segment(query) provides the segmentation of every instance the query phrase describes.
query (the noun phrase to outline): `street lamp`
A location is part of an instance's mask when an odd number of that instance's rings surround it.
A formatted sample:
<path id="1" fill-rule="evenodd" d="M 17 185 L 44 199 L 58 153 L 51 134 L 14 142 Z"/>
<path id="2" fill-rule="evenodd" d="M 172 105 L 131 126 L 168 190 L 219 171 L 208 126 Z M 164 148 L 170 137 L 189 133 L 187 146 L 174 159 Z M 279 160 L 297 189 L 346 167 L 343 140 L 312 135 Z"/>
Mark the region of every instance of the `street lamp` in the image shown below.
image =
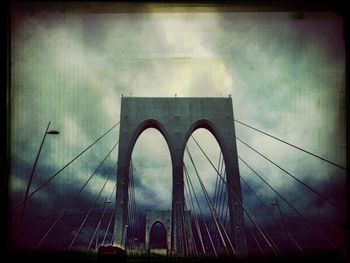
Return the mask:
<path id="1" fill-rule="evenodd" d="M 25 212 L 26 202 L 28 197 L 31 184 L 36 166 L 45 140 L 47 134 L 52 135 L 57 135 L 60 133 L 56 130 L 49 130 L 49 127 L 51 123 L 51 121 L 49 121 L 49 122 L 46 129 L 41 143 L 39 149 L 38 153 L 37 153 L 35 161 L 33 166 L 31 172 L 28 183 L 24 199 L 21 213 L 20 218 L 20 227 L 22 226 L 24 213 Z"/>
<path id="2" fill-rule="evenodd" d="M 55 130 L 51 130 L 49 131 L 45 134 L 58 135 L 59 133 L 59 131 Z"/>
<path id="3" fill-rule="evenodd" d="M 288 234 L 285 221 L 280 207 L 277 197 L 275 199 L 275 203 L 271 203 L 271 205 L 279 207 L 278 208 L 281 219 L 283 228 L 285 235 L 287 241 L 288 239 Z"/>

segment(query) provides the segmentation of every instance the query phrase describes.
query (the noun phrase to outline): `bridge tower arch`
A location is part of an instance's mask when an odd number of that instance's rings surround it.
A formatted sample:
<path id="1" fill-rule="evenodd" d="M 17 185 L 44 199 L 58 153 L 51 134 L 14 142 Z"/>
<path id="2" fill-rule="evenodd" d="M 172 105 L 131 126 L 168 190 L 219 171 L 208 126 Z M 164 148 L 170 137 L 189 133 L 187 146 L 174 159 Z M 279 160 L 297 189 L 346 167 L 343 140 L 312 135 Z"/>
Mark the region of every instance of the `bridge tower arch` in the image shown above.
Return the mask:
<path id="1" fill-rule="evenodd" d="M 177 233 L 183 233 L 182 225 L 178 220 L 185 214 L 184 207 L 185 200 L 184 195 L 183 158 L 187 141 L 192 133 L 199 128 L 204 128 L 210 131 L 217 140 L 222 151 L 226 167 L 227 184 L 233 190 L 234 194 L 229 191 L 228 200 L 230 220 L 230 235 L 238 254 L 243 256 L 247 254 L 246 239 L 244 228 L 244 219 L 242 205 L 242 198 L 239 174 L 237 150 L 236 145 L 232 102 L 232 98 L 156 98 L 122 97 L 121 104 L 118 163 L 117 176 L 116 206 L 113 244 L 118 246 L 125 247 L 126 228 L 128 211 L 128 194 L 130 162 L 132 151 L 138 137 L 146 128 L 155 128 L 159 130 L 166 140 L 170 153 L 172 165 L 172 220 L 170 244 L 171 250 L 181 254 L 178 240 L 183 237 Z"/>
<path id="2" fill-rule="evenodd" d="M 163 225 L 165 229 L 166 235 L 167 250 L 170 251 L 171 235 L 171 211 L 169 210 L 153 210 L 151 211 L 146 211 L 146 218 L 145 245 L 145 249 L 147 252 L 150 248 L 150 236 L 152 228 L 157 222 L 159 222 Z"/>

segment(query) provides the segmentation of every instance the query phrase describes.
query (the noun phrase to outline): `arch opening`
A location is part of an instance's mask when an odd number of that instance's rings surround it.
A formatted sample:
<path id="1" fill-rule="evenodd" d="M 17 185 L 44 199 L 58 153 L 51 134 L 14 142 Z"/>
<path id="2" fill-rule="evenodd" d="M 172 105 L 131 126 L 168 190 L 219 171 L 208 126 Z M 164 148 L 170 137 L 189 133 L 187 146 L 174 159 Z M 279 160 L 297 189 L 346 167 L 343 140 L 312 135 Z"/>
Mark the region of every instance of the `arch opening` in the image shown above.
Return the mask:
<path id="1" fill-rule="evenodd" d="M 201 253 L 204 253 L 202 247 L 205 246 L 205 253 L 214 256 L 216 252 L 218 255 L 227 253 L 220 237 L 224 235 L 224 241 L 228 246 L 228 241 L 224 232 L 225 230 L 228 236 L 230 232 L 230 216 L 228 206 L 228 193 L 226 185 L 218 175 L 216 171 L 204 155 L 195 142 L 190 136 L 193 136 L 219 172 L 226 182 L 226 168 L 225 163 L 217 137 L 213 135 L 214 129 L 209 130 L 208 127 L 199 125 L 192 130 L 189 134 L 186 146 L 189 150 L 189 152 L 185 150 L 184 157 L 184 169 L 185 201 L 187 209 L 191 210 L 192 216 L 192 228 L 194 231 L 194 237 L 197 248 Z M 201 247 L 199 232 L 198 234 L 195 218 L 200 218 L 203 216 L 209 226 L 210 236 L 203 232 L 201 233 L 204 244 Z M 213 218 L 213 210 L 215 210 L 217 222 L 220 226 L 220 231 L 215 226 L 216 224 Z M 198 219 L 201 230 L 205 229 L 205 227 L 200 219 Z M 214 248 L 211 243 L 210 238 L 213 240 Z M 204 189 L 200 186 L 202 181 Z M 196 167 L 194 169 L 193 162 Z M 198 203 L 195 201 L 197 197 Z"/>
<path id="2" fill-rule="evenodd" d="M 166 229 L 163 223 L 159 221 L 156 221 L 152 226 L 150 230 L 150 240 L 149 247 L 151 250 L 154 249 L 167 249 L 167 234 Z"/>
<path id="3" fill-rule="evenodd" d="M 144 230 L 146 226 L 145 223 L 145 210 L 170 210 L 172 206 L 172 165 L 169 148 L 165 139 L 158 129 L 154 128 L 145 128 L 138 136 L 132 151 L 131 158 L 132 161 L 131 165 L 134 183 L 134 187 L 136 210 L 138 221 L 138 228 L 137 233 L 131 233 L 133 240 L 137 239 L 139 244 L 144 244 L 145 240 Z"/>
<path id="4" fill-rule="evenodd" d="M 147 119 L 138 125 L 134 132 L 129 145 L 127 155 L 131 158 L 136 144 L 142 134 L 146 134 L 150 139 L 152 137 L 147 134 L 151 133 L 159 135 L 158 133 L 154 133 L 154 131 L 158 131 L 162 136 L 161 136 L 165 141 L 167 149 L 172 159 L 171 153 L 170 148 L 171 150 L 171 145 L 169 145 L 169 142 L 168 133 L 164 126 L 158 121 L 153 119 Z"/>
<path id="5" fill-rule="evenodd" d="M 135 183 L 135 195 L 139 210 L 167 210 L 171 209 L 171 205 L 172 173 L 170 153 L 168 147 L 164 138 L 156 128 L 147 128 L 141 133 L 136 142 L 132 154 L 132 165 Z"/>
<path id="6" fill-rule="evenodd" d="M 208 193 L 211 200 L 213 201 L 213 197 L 215 193 L 215 186 L 217 178 L 217 174 L 216 172 L 201 151 L 195 142 L 191 137 L 191 135 L 193 136 L 205 152 L 209 158 L 218 170 L 223 174 L 225 170 L 225 163 L 222 159 L 221 149 L 217 140 L 209 130 L 205 128 L 198 128 L 190 135 L 186 145 L 192 158 L 195 165 L 198 173 L 205 186 L 205 188 Z M 199 197 L 200 201 L 203 205 L 203 209 L 208 216 L 210 212 L 209 208 L 204 206 L 206 202 L 204 194 L 202 190 L 190 157 L 187 151 L 185 149 L 184 158 L 184 175 L 185 177 L 187 172 L 192 182 L 194 190 Z M 185 183 L 186 191 L 190 190 L 189 189 L 189 185 L 187 185 L 188 180 L 184 179 Z M 188 199 L 185 192 L 186 205 L 188 206 L 189 201 Z"/>

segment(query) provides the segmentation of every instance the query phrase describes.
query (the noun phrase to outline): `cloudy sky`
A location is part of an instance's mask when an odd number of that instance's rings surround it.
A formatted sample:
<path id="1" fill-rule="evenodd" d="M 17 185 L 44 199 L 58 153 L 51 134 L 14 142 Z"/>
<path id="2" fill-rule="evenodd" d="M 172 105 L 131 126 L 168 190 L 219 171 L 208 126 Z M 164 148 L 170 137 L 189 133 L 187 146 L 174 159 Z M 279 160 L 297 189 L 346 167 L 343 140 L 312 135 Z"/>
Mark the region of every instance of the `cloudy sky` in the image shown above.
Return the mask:
<path id="1" fill-rule="evenodd" d="M 152 12 L 145 7 L 146 12 L 118 12 L 105 10 L 101 12 L 64 8 L 60 5 L 49 8 L 24 8 L 13 6 L 11 16 L 11 91 L 10 96 L 11 146 L 10 202 L 14 205 L 23 199 L 30 172 L 44 132 L 49 121 L 52 129 L 60 131 L 60 135 L 48 135 L 40 156 L 32 184 L 33 190 L 62 167 L 112 126 L 119 121 L 121 96 L 146 97 L 203 97 L 232 97 L 235 118 L 319 155 L 342 166 L 346 163 L 345 124 L 345 57 L 342 18 L 332 13 L 305 13 L 302 19 L 297 19 L 291 12 Z M 35 226 L 27 229 L 28 235 L 25 246 L 33 246 L 80 188 L 118 140 L 119 127 L 117 127 L 28 201 L 27 222 Z M 236 135 L 334 202 L 343 205 L 345 201 L 345 171 L 285 145 L 236 123 Z M 150 129 L 141 134 L 133 151 L 136 203 L 138 209 L 171 209 L 171 162 L 165 141 L 158 131 Z M 342 243 L 341 231 L 335 230 L 344 219 L 345 211 L 335 210 L 277 168 L 237 141 L 238 154 L 312 221 L 329 226 L 325 231 L 338 233 L 332 236 L 334 243 Z M 68 244 L 87 210 L 98 194 L 117 160 L 117 147 L 81 194 L 78 204 L 72 207 L 59 229 L 67 231 L 66 240 L 56 237 L 63 244 Z M 215 187 L 215 172 L 193 142 L 189 140 L 189 146 L 209 192 L 213 194 Z M 240 161 L 240 174 L 269 206 L 277 197 Z M 220 150 L 213 136 L 206 130 L 198 130 L 194 134 L 213 161 L 217 165 Z M 259 204 L 246 186 L 242 183 L 244 204 L 264 224 L 269 225 L 269 217 L 258 209 Z M 115 171 L 98 200 L 95 218 L 102 209 L 104 198 L 111 196 L 116 179 Z M 281 207 L 289 224 L 299 224 L 296 216 L 280 199 Z M 91 220 L 90 229 L 82 232 L 81 242 L 88 240 L 95 225 Z M 195 176 L 187 155 L 185 161 L 194 180 Z M 112 205 L 108 204 L 106 212 L 111 213 Z M 55 245 L 55 236 L 52 232 L 51 242 Z M 276 208 L 270 210 L 278 215 Z M 19 215 L 19 208 L 13 215 Z"/>

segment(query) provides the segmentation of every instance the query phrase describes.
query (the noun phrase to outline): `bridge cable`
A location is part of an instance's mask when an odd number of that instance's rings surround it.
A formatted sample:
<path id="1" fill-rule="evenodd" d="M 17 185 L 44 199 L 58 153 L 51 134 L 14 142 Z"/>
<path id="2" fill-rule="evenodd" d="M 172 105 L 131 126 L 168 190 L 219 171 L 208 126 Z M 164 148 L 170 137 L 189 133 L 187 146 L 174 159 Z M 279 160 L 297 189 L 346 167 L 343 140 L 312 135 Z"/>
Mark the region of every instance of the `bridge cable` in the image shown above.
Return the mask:
<path id="1" fill-rule="evenodd" d="M 214 207 L 217 207 L 217 204 L 219 197 L 221 182 L 218 175 L 216 175 L 216 181 L 214 194 L 213 201 Z M 222 154 L 221 149 L 219 153 L 219 154 L 218 169 L 219 170 L 221 171 L 221 167 L 223 163 L 223 157 L 221 160 Z M 212 221 L 211 227 L 210 229 L 212 230 L 214 226 Z"/>
<path id="2" fill-rule="evenodd" d="M 185 243 L 187 255 L 190 255 L 192 248 L 190 242 L 189 243 L 190 239 L 188 237 L 188 233 L 190 233 L 190 231 L 186 231 L 186 227 L 188 224 L 189 223 L 187 219 L 188 219 L 187 214 L 186 216 L 187 207 L 186 202 L 186 198 L 184 201 L 184 209 L 180 211 L 183 213 L 183 220 L 182 218 L 183 224 L 183 230 L 185 239 Z"/>
<path id="3" fill-rule="evenodd" d="M 209 196 L 206 191 L 203 183 L 199 175 L 193 160 L 191 155 L 187 146 L 186 147 L 186 151 L 196 172 L 197 178 L 199 182 L 203 192 L 211 214 L 213 218 L 213 220 L 218 231 L 220 239 L 229 257 L 230 255 L 230 254 L 220 228 L 218 222 L 218 220 L 216 212 L 213 207 L 209 198 Z M 233 246 L 232 248 L 235 254 L 235 252 L 233 248 Z"/>
<path id="4" fill-rule="evenodd" d="M 240 177 L 243 182 L 260 203 L 265 210 L 275 221 L 282 229 L 286 231 L 287 238 L 289 238 L 298 249 L 303 253 L 303 249 L 301 247 L 297 242 L 290 234 L 286 227 L 284 227 L 282 223 L 276 218 L 268 208 L 266 205 L 253 189 L 249 186 L 248 182 L 242 177 L 244 176 L 240 176 Z"/>
<path id="5" fill-rule="evenodd" d="M 258 151 L 243 141 L 237 137 L 236 138 L 236 139 L 252 150 L 271 163 L 277 167 L 285 173 L 294 179 L 305 187 L 309 190 L 317 195 L 325 201 L 332 206 L 337 209 L 339 209 L 339 207 L 338 207 L 334 204 L 327 198 L 316 190 L 311 187 L 296 177 L 286 170 Z"/>
<path id="6" fill-rule="evenodd" d="M 91 238 L 88 246 L 87 249 L 88 250 L 90 249 L 93 241 L 97 233 L 97 232 L 100 228 L 102 222 L 103 216 L 104 218 L 105 210 L 106 209 L 104 209 L 102 214 L 99 220 L 92 237 Z M 112 195 L 114 192 L 116 188 L 116 184 L 115 184 L 111 194 Z M 106 197 L 106 200 L 112 200 L 111 199 L 111 195 L 110 198 L 108 199 Z M 98 238 L 95 239 L 98 241 Z M 105 206 L 103 207 L 105 208 Z M 103 245 L 103 242 L 102 243 Z"/>
<path id="7" fill-rule="evenodd" d="M 226 199 L 225 199 L 227 195 L 227 188 L 224 189 L 226 190 L 220 190 L 224 195 L 224 200 L 223 198 L 222 203 L 220 199 L 219 206 L 219 216 L 222 217 L 223 209 L 223 204 L 224 204 Z M 266 236 L 268 237 L 273 246 L 279 254 L 279 252 L 280 252 L 277 245 L 276 244 L 269 234 L 265 231 Z M 223 176 L 222 176 L 222 172 L 223 164 L 219 173 L 220 174 L 223 178 L 223 180 L 226 180 L 226 168 L 224 171 Z M 228 209 L 226 211 L 227 214 L 228 210 Z M 228 205 L 227 205 L 226 209 L 227 207 L 228 208 Z M 224 184 L 225 183 L 221 184 L 224 185 Z"/>
<path id="8" fill-rule="evenodd" d="M 224 221 L 225 228 L 228 229 L 229 229 L 229 220 L 227 219 L 229 207 L 227 204 L 224 218 L 223 222 Z"/>
<path id="9" fill-rule="evenodd" d="M 219 181 L 218 182 L 218 188 L 216 202 L 214 203 L 214 207 L 216 210 L 220 210 L 220 206 L 222 199 L 222 195 L 224 191 L 223 192 L 224 185 L 220 179 L 218 175 L 216 175 L 216 177 Z M 224 159 L 222 158 L 219 164 L 218 169 L 220 172 L 221 174 L 222 172 L 224 161 Z M 215 233 L 215 240 L 217 237 L 217 233 Z M 217 213 L 220 214 L 220 212 Z M 221 151 L 220 152 L 221 154 Z"/>
<path id="10" fill-rule="evenodd" d="M 110 226 L 112 222 L 112 220 L 115 214 L 116 208 L 116 204 L 115 204 L 113 209 L 110 215 L 110 218 L 108 224 L 106 228 L 104 237 L 102 243 L 104 246 L 106 238 L 109 231 Z M 113 234 L 112 232 L 112 237 L 110 243 L 108 244 L 112 245 L 113 235 Z"/>
<path id="11" fill-rule="evenodd" d="M 197 232 L 198 237 L 200 242 L 201 248 L 204 255 L 206 254 L 205 247 L 203 239 L 203 236 L 201 231 L 197 214 L 194 204 L 193 198 L 190 189 L 191 191 L 187 176 L 187 169 L 185 169 L 185 164 L 182 165 L 184 165 L 185 175 L 185 179 L 187 183 L 187 188 L 185 184 L 185 190 L 188 197 L 187 198 L 190 202 L 191 208 L 193 212 L 194 216 L 195 225 Z"/>
<path id="12" fill-rule="evenodd" d="M 75 157 L 65 165 L 58 171 L 49 178 L 32 192 L 23 200 L 19 203 L 10 209 L 9 213 L 11 213 L 16 209 L 22 205 L 36 193 L 45 186 L 53 179 L 59 174 L 66 168 L 75 161 L 89 149 L 94 145 L 112 130 L 121 122 L 119 122 L 116 124 L 106 132 L 102 135 L 86 148 L 82 151 Z"/>
<path id="13" fill-rule="evenodd" d="M 227 225 L 228 221 L 227 222 L 228 208 L 229 208 L 228 201 L 228 194 L 226 186 L 224 189 L 225 193 L 224 194 L 224 199 L 223 204 L 227 203 L 226 204 L 226 210 L 224 216 L 224 218 L 223 215 L 224 208 L 222 205 L 222 209 L 220 213 L 220 217 L 222 217 L 223 217 L 223 220 L 224 224 L 227 229 L 229 229 L 229 225 Z M 224 178 L 226 178 L 226 169 L 225 167 L 224 174 Z M 222 175 L 222 170 L 220 171 L 221 173 Z"/>
<path id="14" fill-rule="evenodd" d="M 217 178 L 219 178 L 219 189 L 218 191 L 219 195 L 217 199 L 216 208 L 214 203 L 214 207 L 217 212 L 219 219 L 221 216 L 221 206 L 223 201 L 222 198 L 223 194 L 224 196 L 225 191 L 225 187 L 218 175 L 217 174 Z M 219 168 L 221 174 L 222 173 L 224 161 L 222 157 L 220 169 Z M 216 239 L 218 234 L 216 231 L 214 234 L 214 239 Z M 226 172 L 227 171 L 224 171 L 224 175 Z"/>
<path id="15" fill-rule="evenodd" d="M 208 205 L 209 209 L 211 213 L 219 234 L 220 236 L 220 238 L 224 247 L 227 252 L 228 256 L 232 256 L 230 254 L 223 235 L 220 229 L 220 224 L 222 228 L 223 228 L 222 224 L 216 213 L 215 209 L 212 207 L 212 203 L 207 192 L 202 180 L 201 179 L 199 175 L 196 167 L 192 158 L 192 156 L 187 146 L 186 147 L 186 151 L 190 158 L 191 162 L 193 166 L 203 192 Z M 236 252 L 227 234 L 225 229 L 223 229 L 223 231 L 225 234 L 229 244 L 234 254 L 236 254 Z"/>
<path id="16" fill-rule="evenodd" d="M 257 224 L 256 219 L 253 218 L 253 217 L 247 210 L 243 205 L 243 203 L 238 199 L 236 194 L 227 183 L 213 164 L 207 155 L 194 137 L 191 134 L 191 137 L 195 142 L 199 148 L 205 156 L 211 165 L 218 174 L 225 184 L 227 188 L 232 194 L 236 199 L 236 200 L 242 208 L 245 213 L 251 222 L 252 222 L 259 232 L 268 245 L 269 245 L 276 255 L 277 256 L 279 256 L 277 248 L 273 246 L 268 237 L 268 234 L 263 231 L 262 227 Z"/>
<path id="17" fill-rule="evenodd" d="M 195 244 L 195 238 L 194 240 L 193 230 L 192 233 L 192 241 L 194 253 L 195 256 L 198 257 L 199 253 L 197 248 Z"/>
<path id="18" fill-rule="evenodd" d="M 186 206 L 182 207 L 181 208 L 182 204 L 180 204 L 181 209 L 180 212 L 180 218 L 183 241 L 185 242 L 183 242 L 185 254 L 185 258 L 189 253 L 189 249 L 190 250 L 188 242 L 187 232 L 185 228 L 186 224 L 186 210 L 185 212 Z"/>
<path id="19" fill-rule="evenodd" d="M 47 231 L 43 237 L 41 238 L 39 242 L 36 246 L 36 248 L 39 248 L 43 242 L 47 237 L 49 234 L 61 219 L 65 214 L 68 210 L 69 207 L 76 201 L 80 194 L 86 186 L 90 181 L 97 171 L 103 164 L 110 155 L 119 142 L 119 140 L 112 148 L 107 155 L 101 162 L 97 168 L 96 168 L 88 179 L 80 189 L 79 191 L 68 204 L 62 212 L 57 218 Z"/>
<path id="20" fill-rule="evenodd" d="M 188 200 L 190 204 L 190 208 L 193 213 L 195 227 L 198 234 L 198 230 L 196 222 L 197 218 L 197 214 L 196 216 L 195 211 L 193 204 L 193 202 L 191 202 L 188 191 L 189 191 L 185 184 L 184 188 L 185 200 L 185 204 L 186 204 L 186 200 Z M 192 254 L 198 256 L 198 252 L 197 248 L 195 244 L 194 235 L 194 231 L 192 227 L 191 221 L 189 220 L 190 221 L 189 223 L 191 227 L 191 237 L 190 250 Z M 185 205 L 185 210 L 187 206 Z"/>
<path id="21" fill-rule="evenodd" d="M 132 193 L 133 207 L 134 223 L 134 227 L 137 234 L 138 226 L 139 226 L 138 222 L 136 200 L 135 192 L 134 181 L 134 174 L 132 169 Z"/>
<path id="22" fill-rule="evenodd" d="M 250 227 L 247 227 L 247 230 L 248 228 L 250 234 L 257 245 L 259 249 L 259 250 L 265 259 L 267 259 L 265 254 L 261 246 L 256 237 L 252 231 Z"/>
<path id="23" fill-rule="evenodd" d="M 309 151 L 306 150 L 292 144 L 276 137 L 260 130 L 242 122 L 236 119 L 234 121 L 249 128 L 259 132 L 263 134 L 281 142 L 297 149 L 302 151 L 306 153 L 322 160 L 340 168 L 344 170 L 346 170 L 348 169 L 344 167 L 326 159 Z"/>
<path id="24" fill-rule="evenodd" d="M 216 201 L 218 193 L 218 188 L 219 178 L 220 177 L 216 176 L 215 188 L 213 197 L 213 201 L 215 208 L 216 206 L 216 202 L 218 201 Z M 219 151 L 218 169 L 219 170 L 220 170 L 221 160 L 221 151 Z M 213 221 L 211 221 L 210 228 L 210 230 L 213 230 L 214 224 L 213 226 Z"/>
<path id="25" fill-rule="evenodd" d="M 130 203 L 130 210 L 131 222 L 130 220 L 131 225 L 129 230 L 131 235 L 129 236 L 129 240 L 131 237 L 131 242 L 129 241 L 131 244 L 132 250 L 134 247 L 134 238 L 132 238 L 135 232 L 136 232 L 135 229 L 136 224 L 135 220 L 135 216 L 136 210 L 135 212 L 135 207 L 134 190 L 133 175 L 133 171 L 132 160 L 131 162 L 130 177 L 129 181 L 130 180 L 129 192 L 131 202 Z"/>
<path id="26" fill-rule="evenodd" d="M 222 186 L 220 192 L 220 196 L 217 209 L 217 213 L 219 218 L 223 217 L 222 216 L 223 209 L 223 205 L 225 204 L 226 191 L 225 187 L 223 183 L 221 183 Z M 223 177 L 225 178 L 226 173 L 226 169 L 225 168 L 224 175 Z M 222 171 L 223 164 L 221 167 L 221 173 Z"/>
<path id="27" fill-rule="evenodd" d="M 181 228 L 179 214 L 179 204 L 177 203 L 176 202 L 175 206 L 172 211 L 174 219 L 174 224 L 176 240 L 176 248 L 178 252 L 177 254 L 180 254 L 180 252 L 183 252 L 183 241 Z"/>
<path id="28" fill-rule="evenodd" d="M 136 224 L 136 211 L 135 204 L 134 185 L 133 170 L 132 159 L 130 162 L 129 177 L 128 196 L 129 194 L 128 211 L 128 226 L 129 224 L 127 236 L 128 244 L 131 249 L 134 249 L 134 245 L 135 247 L 133 236 L 136 232 L 135 230 L 137 225 Z"/>
<path id="29" fill-rule="evenodd" d="M 219 210 L 218 213 L 220 219 L 224 228 L 225 228 L 226 224 L 225 225 L 226 221 L 226 218 L 224 214 L 225 207 L 226 209 L 226 213 L 228 210 L 228 201 L 226 197 L 227 197 L 227 192 L 225 187 L 223 202 L 222 205 Z M 229 227 L 226 227 L 226 229 L 229 229 Z M 227 214 L 226 215 L 227 217 Z"/>
<path id="30" fill-rule="evenodd" d="M 132 187 L 132 192 L 133 206 L 134 220 L 135 226 L 136 226 L 140 225 L 138 223 L 136 204 L 135 190 L 134 183 L 134 175 L 132 161 L 131 159 L 132 175 L 131 179 Z"/>
<path id="31" fill-rule="evenodd" d="M 194 221 L 197 233 L 204 256 L 205 254 L 205 248 L 202 236 L 201 230 L 199 226 L 198 218 L 196 212 L 195 206 L 194 205 L 192 196 L 190 191 L 189 186 L 188 180 L 186 175 L 185 174 L 185 179 L 187 183 L 187 188 L 185 183 L 185 191 L 187 198 L 188 201 L 189 199 L 191 210 L 193 211 L 194 217 Z M 196 247 L 196 245 L 193 246 Z M 198 256 L 198 251 L 197 254 Z"/>
<path id="32" fill-rule="evenodd" d="M 131 237 L 130 238 L 131 233 L 132 223 L 132 213 L 131 208 L 132 204 L 131 195 L 131 175 L 132 171 L 131 162 L 130 160 L 130 166 L 128 176 L 128 182 L 129 180 L 128 186 L 128 190 L 127 188 L 128 194 L 128 201 L 127 222 L 127 226 L 128 226 L 126 230 L 127 231 L 125 234 L 126 239 L 125 240 L 125 249 L 132 249 L 132 245 L 130 241 Z"/>
<path id="33" fill-rule="evenodd" d="M 216 200 L 218 191 L 217 187 L 218 188 L 219 177 L 217 176 L 216 178 L 215 187 L 213 199 L 213 203 L 216 204 Z M 220 170 L 221 160 L 221 154 L 222 154 L 220 150 L 219 155 L 218 166 L 218 170 Z"/>
<path id="34" fill-rule="evenodd" d="M 87 250 L 90 250 L 92 243 L 95 238 L 95 235 L 96 237 L 96 249 L 98 246 L 97 247 L 98 243 L 98 236 L 97 232 L 98 232 L 101 225 L 102 220 L 105 214 L 106 208 L 107 197 L 106 196 L 103 204 L 103 207 L 101 215 L 98 221 L 98 223 L 93 233 L 92 238 L 91 238 L 87 248 Z M 96 235 L 97 234 L 97 237 Z"/>
<path id="35" fill-rule="evenodd" d="M 179 233 L 180 237 L 179 241 L 181 242 L 180 245 L 180 251 L 184 252 L 184 256 L 186 256 L 187 250 L 185 234 L 184 227 L 183 216 L 183 212 L 182 214 L 183 209 L 180 203 L 176 207 L 176 221 L 178 225 L 178 222 L 180 226 L 179 231 L 180 231 Z"/>
<path id="36" fill-rule="evenodd" d="M 196 194 L 190 177 L 187 169 L 185 165 L 186 164 L 182 164 L 184 165 L 186 179 L 188 183 L 189 182 L 190 189 L 192 189 L 193 195 L 196 201 L 199 211 L 201 217 L 207 233 L 209 240 L 213 250 L 214 254 L 216 258 L 218 257 L 213 241 L 209 231 L 209 229 L 205 220 L 204 215 L 201 208 Z"/>
<path id="37" fill-rule="evenodd" d="M 318 231 L 316 231 L 332 248 L 336 248 L 336 246 L 320 231 L 318 229 L 314 224 L 313 224 L 298 211 L 293 205 L 280 194 L 264 179 L 248 164 L 239 156 L 237 157 L 256 175 L 275 193 L 291 208 L 294 212 L 310 226 L 316 230 Z"/>
<path id="38" fill-rule="evenodd" d="M 109 180 L 110 180 L 111 175 L 112 175 L 117 164 L 117 162 L 114 167 L 112 169 L 107 178 L 100 191 L 95 199 L 93 204 L 90 207 L 90 208 L 87 213 L 86 213 L 84 218 L 77 231 L 75 235 L 71 241 L 68 247 L 68 250 L 70 250 L 79 234 L 90 214 L 94 209 L 95 208 L 98 201 Z"/>

